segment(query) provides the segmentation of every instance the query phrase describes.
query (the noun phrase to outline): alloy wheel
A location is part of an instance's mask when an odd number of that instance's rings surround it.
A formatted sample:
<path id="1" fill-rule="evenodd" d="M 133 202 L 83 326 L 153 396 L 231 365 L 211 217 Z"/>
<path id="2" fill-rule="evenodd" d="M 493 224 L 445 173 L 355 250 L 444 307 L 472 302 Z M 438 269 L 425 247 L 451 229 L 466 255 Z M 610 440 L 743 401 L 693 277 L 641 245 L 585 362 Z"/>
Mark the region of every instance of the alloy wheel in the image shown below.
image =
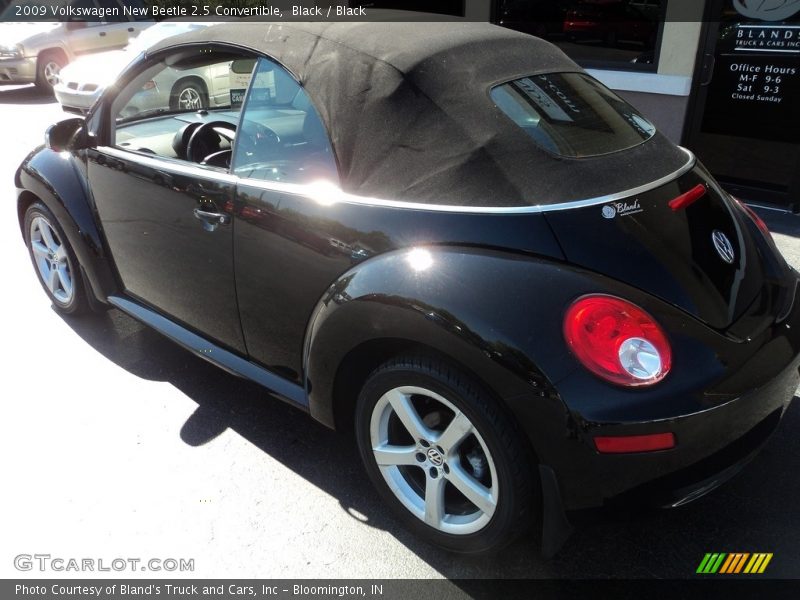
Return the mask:
<path id="1" fill-rule="evenodd" d="M 39 215 L 30 220 L 30 240 L 31 248 L 40 277 L 56 301 L 63 305 L 69 305 L 74 295 L 74 283 L 72 273 L 72 267 L 67 253 L 67 249 L 54 228 L 43 216 Z"/>
<path id="2" fill-rule="evenodd" d="M 55 61 L 51 60 L 45 64 L 43 68 L 43 72 L 44 78 L 48 84 L 52 87 L 56 85 L 59 81 L 59 76 L 61 67 L 59 63 Z"/>
<path id="3" fill-rule="evenodd" d="M 495 463 L 483 438 L 466 415 L 444 397 L 423 387 L 403 386 L 391 389 L 382 395 L 374 406 L 370 422 L 370 437 L 373 455 L 382 476 L 397 499 L 415 516 L 437 530 L 447 534 L 466 535 L 481 530 L 489 523 L 497 507 L 499 485 Z"/>
<path id="4" fill-rule="evenodd" d="M 194 110 L 203 108 L 202 96 L 199 91 L 192 87 L 187 87 L 181 91 L 178 97 L 178 107 L 182 110 Z"/>

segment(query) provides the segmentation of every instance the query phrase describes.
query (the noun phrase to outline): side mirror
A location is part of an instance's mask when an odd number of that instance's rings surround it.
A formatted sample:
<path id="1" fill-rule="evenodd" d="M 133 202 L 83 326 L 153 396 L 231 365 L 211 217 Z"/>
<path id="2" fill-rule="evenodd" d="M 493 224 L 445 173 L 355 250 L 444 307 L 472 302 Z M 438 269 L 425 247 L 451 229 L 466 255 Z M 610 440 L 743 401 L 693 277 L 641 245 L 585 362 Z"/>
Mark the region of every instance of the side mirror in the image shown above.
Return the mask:
<path id="1" fill-rule="evenodd" d="M 45 137 L 45 146 L 53 151 L 60 152 L 67 150 L 78 150 L 86 148 L 90 146 L 90 140 L 85 127 L 86 123 L 84 118 L 80 117 L 76 117 L 61 121 L 51 126 L 46 130 Z"/>
<path id="2" fill-rule="evenodd" d="M 87 22 L 83 21 L 67 21 L 66 24 L 66 29 L 69 31 L 83 29 L 87 27 Z"/>

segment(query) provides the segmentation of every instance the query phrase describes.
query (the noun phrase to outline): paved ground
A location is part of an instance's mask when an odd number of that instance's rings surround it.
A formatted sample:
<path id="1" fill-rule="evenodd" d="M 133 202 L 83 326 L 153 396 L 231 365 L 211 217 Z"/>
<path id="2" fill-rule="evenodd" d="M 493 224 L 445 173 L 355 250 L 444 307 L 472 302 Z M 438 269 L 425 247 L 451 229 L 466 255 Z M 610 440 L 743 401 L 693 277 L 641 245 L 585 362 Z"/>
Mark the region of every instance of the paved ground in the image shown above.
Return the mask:
<path id="1" fill-rule="evenodd" d="M 681 509 L 636 514 L 599 512 L 581 524 L 560 555 L 547 563 L 539 558 L 532 540 L 523 540 L 494 558 L 473 559 L 453 556 L 431 548 L 412 538 L 385 512 L 362 473 L 352 444 L 249 385 L 217 370 L 116 311 L 98 319 L 60 319 L 50 307 L 35 278 L 17 228 L 11 174 L 28 150 L 41 140 L 45 125 L 63 116 L 56 104 L 26 88 L 0 88 L 0 119 L 5 134 L 0 151 L 0 199 L 4 206 L 0 227 L 0 247 L 6 259 L 0 306 L 3 323 L 0 357 L 5 384 L 0 471 L 0 577 L 14 577 L 13 557 L 22 553 L 44 553 L 66 558 L 195 558 L 195 577 L 412 577 L 427 578 L 538 577 L 690 577 L 705 551 L 760 551 L 776 553 L 768 573 L 776 577 L 800 577 L 800 477 L 800 402 L 794 404 L 778 434 L 750 467 L 720 491 Z M 800 268 L 800 219 L 766 214 L 786 257 Z"/>

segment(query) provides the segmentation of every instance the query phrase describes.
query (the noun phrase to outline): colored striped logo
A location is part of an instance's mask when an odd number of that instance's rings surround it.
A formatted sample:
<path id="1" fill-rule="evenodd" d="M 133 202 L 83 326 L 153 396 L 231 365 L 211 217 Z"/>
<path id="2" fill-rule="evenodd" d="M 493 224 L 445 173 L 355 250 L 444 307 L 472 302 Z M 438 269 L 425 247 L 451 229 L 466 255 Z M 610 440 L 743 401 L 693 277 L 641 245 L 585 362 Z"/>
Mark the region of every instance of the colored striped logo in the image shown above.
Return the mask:
<path id="1" fill-rule="evenodd" d="M 696 573 L 701 574 L 760 574 L 765 572 L 767 566 L 773 557 L 773 553 L 706 553 L 703 559 L 697 568 Z"/>

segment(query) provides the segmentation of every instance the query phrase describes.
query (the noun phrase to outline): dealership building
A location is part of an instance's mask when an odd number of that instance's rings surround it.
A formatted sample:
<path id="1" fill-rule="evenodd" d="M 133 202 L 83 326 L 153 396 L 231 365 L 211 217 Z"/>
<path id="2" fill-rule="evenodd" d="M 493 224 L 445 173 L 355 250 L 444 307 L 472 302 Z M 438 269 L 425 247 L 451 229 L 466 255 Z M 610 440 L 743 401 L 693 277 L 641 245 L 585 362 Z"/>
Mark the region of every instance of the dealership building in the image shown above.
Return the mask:
<path id="1" fill-rule="evenodd" d="M 730 191 L 752 201 L 800 211 L 800 0 L 444 0 L 436 3 L 419 0 L 372 0 L 359 5 L 429 11 L 434 4 L 441 13 L 491 22 L 546 38 L 556 44 L 594 76 L 638 108 L 672 140 L 691 149 Z"/>

